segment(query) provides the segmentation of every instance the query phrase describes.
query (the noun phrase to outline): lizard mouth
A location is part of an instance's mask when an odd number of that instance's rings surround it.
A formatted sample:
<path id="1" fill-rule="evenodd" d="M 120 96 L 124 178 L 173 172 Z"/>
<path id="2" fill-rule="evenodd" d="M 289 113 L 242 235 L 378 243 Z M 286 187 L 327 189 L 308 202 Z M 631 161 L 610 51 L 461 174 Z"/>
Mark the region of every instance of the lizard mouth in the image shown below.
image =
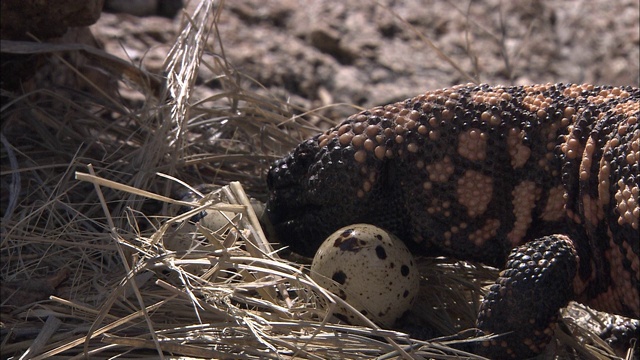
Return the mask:
<path id="1" fill-rule="evenodd" d="M 266 209 L 269 219 L 273 226 L 277 226 L 284 223 L 292 223 L 299 222 L 302 218 L 320 210 L 320 205 L 316 205 L 296 203 L 290 203 L 286 205 L 277 204 L 279 202 L 270 200 L 267 204 Z"/>
<path id="2" fill-rule="evenodd" d="M 266 213 L 271 224 L 270 225 L 280 243 L 287 246 L 293 251 L 304 256 L 312 257 L 324 238 L 319 230 L 307 224 L 315 224 L 317 218 L 316 214 L 321 210 L 318 206 L 308 204 L 304 205 L 297 204 L 296 206 L 275 206 L 273 201 L 267 203 Z"/>
<path id="3" fill-rule="evenodd" d="M 283 162 L 279 162 L 268 173 L 267 180 L 270 196 L 266 206 L 266 214 L 272 234 L 280 243 L 289 247 L 292 251 L 305 256 L 313 256 L 323 239 L 320 231 L 313 231 L 317 226 L 321 226 L 319 218 L 324 206 L 312 199 L 302 179 L 307 175 L 297 176 L 291 173 L 302 170 L 298 168 L 293 169 Z M 296 177 L 302 181 L 295 181 Z"/>

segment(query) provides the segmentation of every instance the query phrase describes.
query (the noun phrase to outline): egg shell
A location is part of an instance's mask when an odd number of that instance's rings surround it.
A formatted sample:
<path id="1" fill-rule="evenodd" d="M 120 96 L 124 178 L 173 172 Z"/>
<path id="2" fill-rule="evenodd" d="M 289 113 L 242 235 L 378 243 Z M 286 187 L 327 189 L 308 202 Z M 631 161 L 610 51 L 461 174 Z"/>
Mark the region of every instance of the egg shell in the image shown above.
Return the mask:
<path id="1" fill-rule="evenodd" d="M 416 262 L 404 243 L 394 235 L 380 228 L 367 224 L 355 224 L 340 229 L 328 237 L 319 248 L 313 260 L 311 268 L 311 277 L 320 285 L 337 295 L 378 325 L 389 327 L 410 308 L 419 290 L 420 278 Z M 359 324 L 357 316 L 343 307 L 338 307 L 335 316 L 352 324 Z"/>
<path id="2" fill-rule="evenodd" d="M 213 231 L 217 231 L 230 223 L 227 219 L 233 220 L 236 215 L 235 213 L 227 211 L 211 210 L 206 210 L 206 215 L 200 220 L 200 224 L 205 227 Z M 236 225 L 237 225 L 237 221 L 231 221 Z"/>
<path id="3" fill-rule="evenodd" d="M 230 223 L 228 219 L 232 220 L 232 223 L 237 226 L 241 217 L 239 219 L 236 213 L 228 211 L 222 211 L 210 209 L 206 209 L 206 214 L 203 218 L 199 220 L 201 225 L 213 231 L 217 231 Z M 255 199 L 251 198 L 250 201 L 252 207 L 258 218 L 262 216 L 264 212 L 265 204 Z M 229 204 L 229 202 L 225 200 L 221 200 L 220 203 Z"/>

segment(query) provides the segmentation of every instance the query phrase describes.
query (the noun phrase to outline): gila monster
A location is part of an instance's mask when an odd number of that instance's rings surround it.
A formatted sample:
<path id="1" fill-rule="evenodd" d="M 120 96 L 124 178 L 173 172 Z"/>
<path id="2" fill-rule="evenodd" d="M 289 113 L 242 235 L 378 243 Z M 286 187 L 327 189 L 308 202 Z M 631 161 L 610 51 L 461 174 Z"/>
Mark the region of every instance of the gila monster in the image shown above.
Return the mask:
<path id="1" fill-rule="evenodd" d="M 478 261 L 504 269 L 481 305 L 476 326 L 485 333 L 506 334 L 477 346 L 476 351 L 494 358 L 518 358 L 539 354 L 550 340 L 560 309 L 573 299 L 597 309 L 634 318 L 640 317 L 639 205 L 640 117 L 640 92 L 638 88 L 566 84 L 553 84 L 509 87 L 469 84 L 428 92 L 408 100 L 359 112 L 333 128 L 304 142 L 272 166 L 266 178 L 270 192 L 267 212 L 281 242 L 300 254 L 312 256 L 329 233 L 345 225 L 364 222 L 382 227 L 398 235 L 416 254 Z M 630 330 L 637 336 L 638 320 L 631 320 Z"/>

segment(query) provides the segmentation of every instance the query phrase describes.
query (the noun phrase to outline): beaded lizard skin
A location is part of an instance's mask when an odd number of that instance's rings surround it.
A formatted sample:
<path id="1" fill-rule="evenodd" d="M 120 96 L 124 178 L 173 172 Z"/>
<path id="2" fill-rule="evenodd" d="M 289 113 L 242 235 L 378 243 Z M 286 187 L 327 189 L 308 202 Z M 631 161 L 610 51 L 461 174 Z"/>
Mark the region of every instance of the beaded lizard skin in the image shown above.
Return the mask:
<path id="1" fill-rule="evenodd" d="M 548 84 L 512 87 L 463 85 L 429 92 L 399 103 L 378 107 L 355 114 L 337 126 L 306 141 L 272 166 L 267 177 L 270 194 L 267 211 L 280 240 L 302 255 L 312 256 L 323 240 L 336 229 L 354 223 L 364 222 L 378 225 L 398 235 L 416 254 L 478 261 L 504 269 L 483 302 L 476 325 L 484 333 L 507 334 L 477 346 L 476 351 L 494 358 L 519 358 L 539 354 L 549 342 L 561 308 L 572 299 L 603 311 L 636 318 L 640 317 L 639 204 L 640 118 L 640 93 L 639 88 L 565 84 Z M 630 320 L 629 327 L 637 338 L 638 320 Z"/>

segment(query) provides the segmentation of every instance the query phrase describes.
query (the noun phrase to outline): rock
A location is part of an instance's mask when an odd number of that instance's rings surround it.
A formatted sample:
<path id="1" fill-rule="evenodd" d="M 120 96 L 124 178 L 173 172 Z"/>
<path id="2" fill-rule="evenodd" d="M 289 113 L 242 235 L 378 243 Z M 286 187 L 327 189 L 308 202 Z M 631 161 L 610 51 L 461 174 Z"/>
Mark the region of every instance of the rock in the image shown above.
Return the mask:
<path id="1" fill-rule="evenodd" d="M 66 33 L 69 27 L 79 27 L 88 26 L 96 22 L 100 16 L 104 0 L 61 0 L 51 1 L 29 0 L 3 0 L 0 4 L 0 18 L 1 38 L 15 40 L 33 40 L 26 34 L 29 33 L 41 40 L 59 37 Z"/>

